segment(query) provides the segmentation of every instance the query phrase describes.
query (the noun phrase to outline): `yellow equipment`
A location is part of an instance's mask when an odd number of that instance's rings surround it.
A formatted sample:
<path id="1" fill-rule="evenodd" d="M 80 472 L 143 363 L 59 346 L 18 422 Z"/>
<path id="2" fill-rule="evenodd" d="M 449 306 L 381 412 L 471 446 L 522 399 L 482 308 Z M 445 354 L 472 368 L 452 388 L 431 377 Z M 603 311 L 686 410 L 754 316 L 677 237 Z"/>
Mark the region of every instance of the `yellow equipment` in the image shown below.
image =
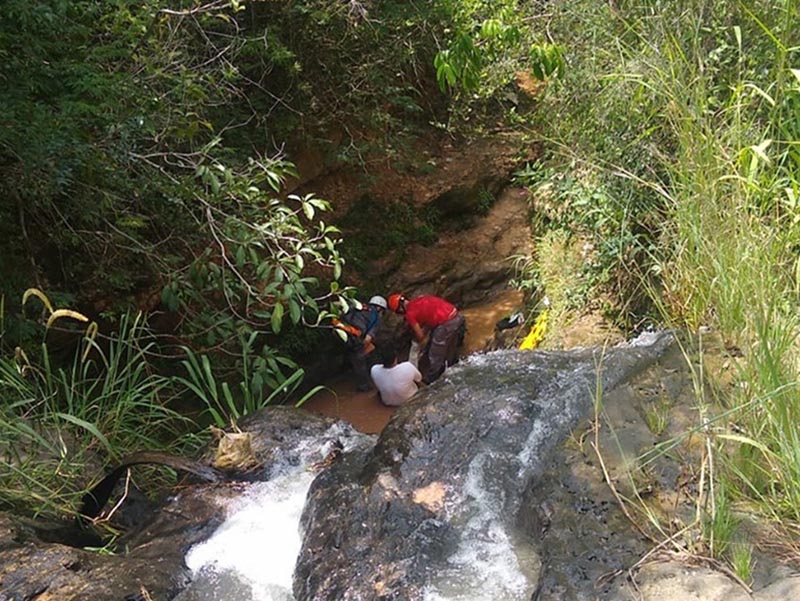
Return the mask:
<path id="1" fill-rule="evenodd" d="M 518 348 L 521 350 L 532 350 L 538 347 L 543 339 L 547 329 L 547 324 L 549 317 L 549 309 L 545 308 L 537 317 L 529 333 L 520 344 Z"/>

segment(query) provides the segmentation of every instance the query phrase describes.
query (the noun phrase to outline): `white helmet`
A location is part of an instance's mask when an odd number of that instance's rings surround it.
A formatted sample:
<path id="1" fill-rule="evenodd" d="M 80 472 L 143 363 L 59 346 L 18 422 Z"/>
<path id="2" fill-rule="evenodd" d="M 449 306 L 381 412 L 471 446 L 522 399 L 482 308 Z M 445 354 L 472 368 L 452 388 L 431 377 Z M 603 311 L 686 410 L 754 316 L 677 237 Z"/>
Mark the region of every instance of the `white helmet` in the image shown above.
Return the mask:
<path id="1" fill-rule="evenodd" d="M 385 298 L 381 296 L 373 296 L 369 301 L 369 305 L 375 305 L 384 309 L 388 308 L 387 302 Z"/>

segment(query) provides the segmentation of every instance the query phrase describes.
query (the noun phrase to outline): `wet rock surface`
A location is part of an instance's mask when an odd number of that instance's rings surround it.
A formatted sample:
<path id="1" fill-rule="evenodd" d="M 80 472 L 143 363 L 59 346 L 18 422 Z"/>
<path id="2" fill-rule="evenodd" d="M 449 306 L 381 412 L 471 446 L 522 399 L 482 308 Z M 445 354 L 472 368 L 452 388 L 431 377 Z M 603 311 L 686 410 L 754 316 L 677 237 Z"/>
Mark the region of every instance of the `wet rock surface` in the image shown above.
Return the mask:
<path id="1" fill-rule="evenodd" d="M 691 379 L 679 347 L 675 345 L 664 353 L 656 364 L 620 385 L 612 395 L 604 395 L 600 412 L 577 427 L 566 443 L 558 448 L 550 459 L 543 475 L 527 492 L 526 503 L 533 510 L 528 516 L 536 525 L 534 534 L 542 554 L 543 568 L 537 600 L 571 599 L 577 601 L 632 601 L 639 598 L 627 572 L 655 545 L 625 515 L 603 476 L 604 466 L 615 486 L 628 498 L 635 496 L 630 489 L 630 470 L 640 455 L 649 450 L 665 433 L 653 434 L 645 422 L 643 411 L 667 393 L 672 404 L 691 403 Z M 647 496 L 655 485 L 673 490 L 678 475 L 666 461 L 659 472 L 661 482 L 641 482 L 640 494 Z"/>
<path id="2" fill-rule="evenodd" d="M 462 590 L 479 599 L 527 599 L 537 590 L 539 559 L 524 528 L 519 530 L 522 493 L 545 468 L 548 454 L 589 409 L 600 372 L 604 390 L 609 391 L 652 363 L 671 342 L 665 335 L 648 346 L 609 349 L 601 362 L 599 352 L 587 351 L 526 353 L 517 351 L 504 351 L 474 356 L 446 373 L 445 377 L 397 412 L 369 454 L 349 454 L 315 480 L 309 493 L 303 520 L 306 535 L 295 573 L 295 597 L 302 600 L 343 599 L 418 599 L 432 595 L 456 596 Z"/>
<path id="3" fill-rule="evenodd" d="M 616 601 L 769 601 L 800 599 L 800 580 L 795 569 L 757 551 L 752 583 L 741 583 L 724 564 L 689 552 L 690 542 L 679 536 L 672 546 L 664 541 L 694 519 L 698 492 L 685 472 L 693 464 L 700 465 L 698 446 L 688 439 L 675 452 L 662 455 L 651 453 L 657 444 L 678 439 L 691 428 L 697 412 L 693 382 L 684 351 L 676 345 L 667 350 L 655 365 L 619 386 L 612 395 L 604 395 L 601 411 L 576 427 L 570 438 L 553 453 L 542 476 L 529 487 L 523 502 L 531 511 L 521 513 L 543 561 L 536 601 Z M 644 504 L 665 530 L 657 532 L 643 515 Z M 621 510 L 620 499 L 624 499 L 629 513 L 636 524 Z M 616 497 L 604 478 L 603 469 L 620 497 Z"/>
<path id="4" fill-rule="evenodd" d="M 45 543 L 31 537 L 9 516 L 0 517 L 0 597 L 3 601 L 48 600 L 129 600 L 170 599 L 188 582 L 188 574 L 183 563 L 183 551 L 191 545 L 209 535 L 218 524 L 218 506 L 206 488 L 193 491 L 186 491 L 166 504 L 147 528 L 130 539 L 131 549 L 127 554 L 107 555 L 59 544 Z"/>

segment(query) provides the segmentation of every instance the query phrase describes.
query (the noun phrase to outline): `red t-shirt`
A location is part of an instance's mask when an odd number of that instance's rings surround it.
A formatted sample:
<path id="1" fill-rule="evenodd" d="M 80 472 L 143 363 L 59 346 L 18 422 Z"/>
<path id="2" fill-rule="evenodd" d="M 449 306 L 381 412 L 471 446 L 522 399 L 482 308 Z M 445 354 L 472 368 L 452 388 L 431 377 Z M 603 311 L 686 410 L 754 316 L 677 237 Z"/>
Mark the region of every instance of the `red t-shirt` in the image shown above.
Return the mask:
<path id="1" fill-rule="evenodd" d="M 427 328 L 433 328 L 451 319 L 457 315 L 457 310 L 454 305 L 436 296 L 422 296 L 407 301 L 406 306 L 405 318 L 409 325 L 420 325 Z"/>

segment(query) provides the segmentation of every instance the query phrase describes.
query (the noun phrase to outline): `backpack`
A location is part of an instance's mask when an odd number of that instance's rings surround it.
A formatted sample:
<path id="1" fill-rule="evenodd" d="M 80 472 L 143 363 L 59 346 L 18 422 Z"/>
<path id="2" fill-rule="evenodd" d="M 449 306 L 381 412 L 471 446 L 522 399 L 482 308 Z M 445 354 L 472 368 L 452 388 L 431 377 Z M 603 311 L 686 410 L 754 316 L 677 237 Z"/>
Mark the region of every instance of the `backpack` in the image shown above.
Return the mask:
<path id="1" fill-rule="evenodd" d="M 352 308 L 339 318 L 334 318 L 332 321 L 334 328 L 344 331 L 347 335 L 346 345 L 349 350 L 354 350 L 360 347 L 363 343 L 365 337 L 376 327 L 379 318 L 379 314 L 377 310 L 373 308 L 365 306 L 364 308 Z"/>

